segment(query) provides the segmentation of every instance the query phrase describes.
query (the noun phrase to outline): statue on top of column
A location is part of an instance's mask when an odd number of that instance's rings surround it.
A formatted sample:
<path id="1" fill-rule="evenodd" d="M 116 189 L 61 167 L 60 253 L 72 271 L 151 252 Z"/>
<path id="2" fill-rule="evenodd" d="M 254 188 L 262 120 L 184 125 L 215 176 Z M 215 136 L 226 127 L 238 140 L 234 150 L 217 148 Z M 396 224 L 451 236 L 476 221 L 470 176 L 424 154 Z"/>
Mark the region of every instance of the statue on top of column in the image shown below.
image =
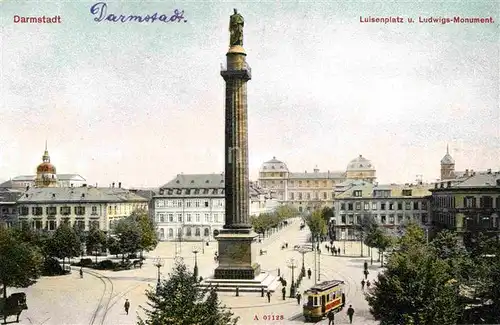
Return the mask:
<path id="1" fill-rule="evenodd" d="M 230 46 L 238 45 L 241 46 L 243 45 L 243 35 L 244 19 L 241 14 L 237 13 L 237 9 L 234 9 L 234 14 L 230 16 L 230 23 L 229 27 L 230 35 Z"/>

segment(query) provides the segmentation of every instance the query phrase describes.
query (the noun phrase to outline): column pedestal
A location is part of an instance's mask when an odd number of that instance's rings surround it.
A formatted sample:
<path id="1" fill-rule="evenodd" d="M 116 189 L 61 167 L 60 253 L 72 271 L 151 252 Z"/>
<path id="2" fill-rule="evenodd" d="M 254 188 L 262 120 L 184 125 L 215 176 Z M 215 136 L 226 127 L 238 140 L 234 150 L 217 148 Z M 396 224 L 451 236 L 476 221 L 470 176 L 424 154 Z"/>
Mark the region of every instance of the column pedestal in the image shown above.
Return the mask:
<path id="1" fill-rule="evenodd" d="M 261 273 L 260 265 L 254 262 L 257 253 L 255 245 L 252 245 L 258 235 L 249 229 L 223 229 L 216 238 L 218 242 L 218 250 L 219 266 L 215 269 L 214 278 L 217 279 L 246 279 L 244 280 L 254 279 Z"/>

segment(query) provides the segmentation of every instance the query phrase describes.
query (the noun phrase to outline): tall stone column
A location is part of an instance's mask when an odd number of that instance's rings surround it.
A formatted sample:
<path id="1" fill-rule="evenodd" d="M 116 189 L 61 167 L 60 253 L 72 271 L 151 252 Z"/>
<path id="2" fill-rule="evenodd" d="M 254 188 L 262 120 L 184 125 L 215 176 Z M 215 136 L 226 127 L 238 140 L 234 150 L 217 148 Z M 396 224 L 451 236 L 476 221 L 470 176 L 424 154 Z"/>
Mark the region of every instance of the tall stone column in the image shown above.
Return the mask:
<path id="1" fill-rule="evenodd" d="M 247 88 L 247 83 L 251 78 L 251 70 L 246 61 L 246 54 L 243 48 L 243 29 L 244 21 L 242 16 L 235 10 L 230 20 L 230 48 L 226 55 L 227 61 L 226 67 L 220 72 L 226 83 L 225 120 L 225 225 L 217 237 L 219 248 L 219 266 L 215 271 L 215 279 L 252 279 L 260 273 L 260 266 L 252 261 L 257 253 L 251 249 L 256 235 L 252 230 L 249 221 L 249 205 L 248 146 Z"/>

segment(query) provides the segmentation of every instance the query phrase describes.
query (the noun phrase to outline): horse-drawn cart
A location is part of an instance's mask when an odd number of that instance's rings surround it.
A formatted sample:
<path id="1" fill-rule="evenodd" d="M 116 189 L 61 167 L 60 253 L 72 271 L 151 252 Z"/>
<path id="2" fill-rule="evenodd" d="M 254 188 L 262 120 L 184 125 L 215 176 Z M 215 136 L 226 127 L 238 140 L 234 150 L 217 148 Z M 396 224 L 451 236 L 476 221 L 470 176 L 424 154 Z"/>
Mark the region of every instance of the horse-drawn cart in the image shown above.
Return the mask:
<path id="1" fill-rule="evenodd" d="M 12 293 L 9 297 L 5 298 L 0 298 L 0 319 L 3 318 L 3 323 L 7 323 L 7 317 L 16 315 L 16 322 L 19 323 L 19 317 L 22 311 L 28 309 L 26 301 L 26 294 L 21 292 L 22 293 Z"/>

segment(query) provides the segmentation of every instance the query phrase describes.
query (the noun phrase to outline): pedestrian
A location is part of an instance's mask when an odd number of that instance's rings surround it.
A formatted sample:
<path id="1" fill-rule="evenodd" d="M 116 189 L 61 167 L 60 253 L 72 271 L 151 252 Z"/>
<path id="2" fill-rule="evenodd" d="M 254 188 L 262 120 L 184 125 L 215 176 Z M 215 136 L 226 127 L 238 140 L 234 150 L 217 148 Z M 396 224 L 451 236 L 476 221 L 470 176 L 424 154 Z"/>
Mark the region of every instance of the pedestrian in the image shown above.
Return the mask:
<path id="1" fill-rule="evenodd" d="M 80 277 L 81 278 L 83 278 L 83 268 L 81 267 L 79 271 Z"/>
<path id="2" fill-rule="evenodd" d="M 367 284 L 366 282 L 367 288 L 369 288 L 371 284 L 369 280 L 367 280 Z"/>
<path id="3" fill-rule="evenodd" d="M 364 263 L 364 270 L 368 270 L 368 263 L 366 260 Z"/>
<path id="4" fill-rule="evenodd" d="M 333 309 L 329 311 L 327 315 L 327 317 L 329 321 L 328 325 L 334 325 L 334 314 Z"/>
<path id="5" fill-rule="evenodd" d="M 267 294 L 268 301 L 270 304 L 271 294 L 271 293 L 268 289 Z"/>
<path id="6" fill-rule="evenodd" d="M 282 296 L 283 300 L 286 300 L 286 287 L 282 287 Z"/>
<path id="7" fill-rule="evenodd" d="M 369 273 L 370 272 L 366 269 L 367 270 L 364 270 L 365 279 L 367 279 L 367 277 Z"/>
<path id="8" fill-rule="evenodd" d="M 335 254 L 336 250 L 333 249 L 335 248 L 331 248 L 331 252 L 332 256 Z"/>
<path id="9" fill-rule="evenodd" d="M 298 305 L 300 305 L 301 299 L 301 295 L 299 291 L 296 296 L 297 301 Z"/>
<path id="10" fill-rule="evenodd" d="M 352 324 L 353 317 L 354 313 L 354 308 L 353 310 L 352 305 L 349 305 L 349 307 L 347 311 L 347 314 L 349 318 L 350 324 Z"/>
<path id="11" fill-rule="evenodd" d="M 332 246 L 332 248 L 336 253 L 336 247 L 334 246 Z"/>
<path id="12" fill-rule="evenodd" d="M 339 256 L 341 252 L 339 251 L 341 251 L 340 248 L 338 248 L 337 253 Z"/>
<path id="13" fill-rule="evenodd" d="M 308 276 L 308 279 L 310 279 L 312 274 L 312 272 L 310 268 L 309 268 L 307 272 Z"/>
<path id="14" fill-rule="evenodd" d="M 335 249 L 335 246 L 333 246 L 333 240 L 330 241 L 331 247 L 332 245 Z"/>
<path id="15" fill-rule="evenodd" d="M 362 291 L 363 289 L 364 291 L 365 281 L 363 278 L 361 282 L 362 287 Z"/>
<path id="16" fill-rule="evenodd" d="M 129 310 L 130 306 L 130 303 L 128 299 L 126 299 L 126 301 L 124 305 L 124 308 L 127 315 L 128 315 Z"/>

